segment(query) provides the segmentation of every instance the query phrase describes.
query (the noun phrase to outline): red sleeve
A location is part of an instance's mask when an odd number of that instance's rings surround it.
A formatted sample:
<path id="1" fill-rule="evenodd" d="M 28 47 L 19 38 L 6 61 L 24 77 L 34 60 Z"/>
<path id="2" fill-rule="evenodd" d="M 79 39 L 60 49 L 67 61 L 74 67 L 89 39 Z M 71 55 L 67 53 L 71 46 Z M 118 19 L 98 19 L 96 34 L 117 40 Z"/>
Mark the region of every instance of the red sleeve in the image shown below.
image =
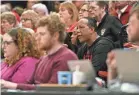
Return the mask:
<path id="1" fill-rule="evenodd" d="M 18 84 L 16 89 L 27 90 L 35 90 L 36 86 L 32 84 Z"/>

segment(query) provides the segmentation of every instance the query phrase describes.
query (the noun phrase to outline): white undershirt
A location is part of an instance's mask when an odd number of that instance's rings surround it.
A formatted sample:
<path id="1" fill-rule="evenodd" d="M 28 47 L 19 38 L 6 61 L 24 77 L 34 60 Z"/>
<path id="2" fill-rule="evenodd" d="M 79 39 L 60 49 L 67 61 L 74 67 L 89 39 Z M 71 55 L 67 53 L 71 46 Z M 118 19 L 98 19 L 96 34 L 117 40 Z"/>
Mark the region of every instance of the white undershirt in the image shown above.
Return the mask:
<path id="1" fill-rule="evenodd" d="M 120 18 L 123 12 L 124 13 L 125 12 L 128 6 L 127 4 L 125 7 L 118 11 L 118 16 L 119 20 Z"/>

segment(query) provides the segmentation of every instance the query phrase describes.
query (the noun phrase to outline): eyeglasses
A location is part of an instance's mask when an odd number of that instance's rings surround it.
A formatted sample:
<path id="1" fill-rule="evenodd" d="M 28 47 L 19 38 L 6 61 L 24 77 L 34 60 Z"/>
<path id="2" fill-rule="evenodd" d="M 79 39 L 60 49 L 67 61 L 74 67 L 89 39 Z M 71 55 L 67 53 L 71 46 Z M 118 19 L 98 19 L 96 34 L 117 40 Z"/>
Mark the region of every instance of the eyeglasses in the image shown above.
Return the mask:
<path id="1" fill-rule="evenodd" d="M 83 12 L 87 11 L 88 13 L 88 10 L 84 9 L 80 9 L 81 12 Z"/>
<path id="2" fill-rule="evenodd" d="M 3 40 L 2 45 L 6 46 L 4 45 L 11 45 L 9 44 L 14 43 L 14 41 L 4 41 Z"/>
<path id="3" fill-rule="evenodd" d="M 27 18 L 23 18 L 22 17 L 21 22 L 25 22 L 30 20 L 31 22 L 32 20 Z"/>

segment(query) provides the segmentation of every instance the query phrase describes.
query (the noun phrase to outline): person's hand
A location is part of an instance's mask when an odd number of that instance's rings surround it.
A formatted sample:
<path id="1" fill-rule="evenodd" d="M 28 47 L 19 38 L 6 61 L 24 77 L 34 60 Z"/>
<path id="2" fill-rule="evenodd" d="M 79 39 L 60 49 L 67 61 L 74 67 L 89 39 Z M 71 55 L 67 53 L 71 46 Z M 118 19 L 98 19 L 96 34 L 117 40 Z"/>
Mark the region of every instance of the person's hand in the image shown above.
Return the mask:
<path id="1" fill-rule="evenodd" d="M 0 84 L 2 89 L 5 81 L 2 79 L 0 79 Z"/>
<path id="2" fill-rule="evenodd" d="M 127 42 L 129 43 L 125 43 L 124 46 L 125 47 L 132 49 L 139 49 L 139 45 L 131 44 L 133 43 Z"/>
<path id="3" fill-rule="evenodd" d="M 116 64 L 115 53 L 113 52 L 112 52 L 108 53 L 108 54 L 106 62 L 108 67 L 108 80 L 111 80 L 116 78 L 117 76 L 117 68 Z"/>
<path id="4" fill-rule="evenodd" d="M 139 46 L 137 45 L 132 44 L 132 48 L 131 46 L 130 49 L 139 49 Z"/>
<path id="5" fill-rule="evenodd" d="M 17 88 L 17 84 L 12 82 L 6 81 L 2 79 L 1 78 L 0 83 L 2 88 L 15 89 Z"/>

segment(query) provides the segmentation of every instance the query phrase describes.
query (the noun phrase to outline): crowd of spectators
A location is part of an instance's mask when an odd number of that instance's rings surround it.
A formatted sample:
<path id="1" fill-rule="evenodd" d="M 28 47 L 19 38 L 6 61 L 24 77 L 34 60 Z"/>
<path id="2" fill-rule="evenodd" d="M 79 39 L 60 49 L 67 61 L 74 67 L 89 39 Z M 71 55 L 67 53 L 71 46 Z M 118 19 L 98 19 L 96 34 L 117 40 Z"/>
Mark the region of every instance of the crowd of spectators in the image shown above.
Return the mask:
<path id="1" fill-rule="evenodd" d="M 17 89 L 28 90 L 35 89 L 36 84 L 58 84 L 57 73 L 59 71 L 69 71 L 67 63 L 70 60 L 75 60 L 86 59 L 91 61 L 97 77 L 101 79 L 106 83 L 105 87 L 110 87 L 117 83 L 117 81 L 113 81 L 118 77 L 115 55 L 113 51 L 115 49 L 122 49 L 126 48 L 133 49 L 139 49 L 139 2 L 137 1 L 87 1 L 74 1 L 70 0 L 66 1 L 45 1 L 29 0 L 27 1 L 2 1 L 1 10 L 1 22 L 0 26 L 1 28 L 0 32 L 1 46 L 1 80 L 1 84 L 3 88 Z M 111 69 L 109 73 L 108 69 Z M 139 89 L 139 86 L 136 87 Z"/>

